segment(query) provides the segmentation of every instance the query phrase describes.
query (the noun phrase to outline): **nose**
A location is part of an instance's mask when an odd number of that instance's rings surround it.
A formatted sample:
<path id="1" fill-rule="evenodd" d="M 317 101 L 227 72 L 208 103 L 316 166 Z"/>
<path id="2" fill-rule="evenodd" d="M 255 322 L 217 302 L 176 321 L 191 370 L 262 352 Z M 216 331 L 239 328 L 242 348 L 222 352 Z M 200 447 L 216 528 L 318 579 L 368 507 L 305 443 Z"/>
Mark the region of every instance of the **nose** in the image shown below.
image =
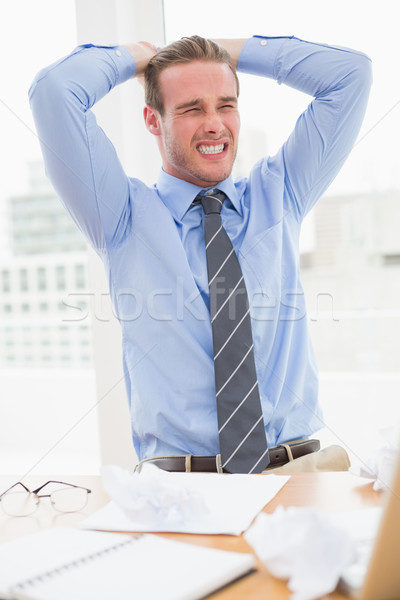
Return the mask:
<path id="1" fill-rule="evenodd" d="M 222 122 L 221 115 L 219 115 L 217 111 L 208 111 L 205 116 L 203 125 L 205 132 L 209 134 L 219 135 L 224 131 L 224 126 Z"/>

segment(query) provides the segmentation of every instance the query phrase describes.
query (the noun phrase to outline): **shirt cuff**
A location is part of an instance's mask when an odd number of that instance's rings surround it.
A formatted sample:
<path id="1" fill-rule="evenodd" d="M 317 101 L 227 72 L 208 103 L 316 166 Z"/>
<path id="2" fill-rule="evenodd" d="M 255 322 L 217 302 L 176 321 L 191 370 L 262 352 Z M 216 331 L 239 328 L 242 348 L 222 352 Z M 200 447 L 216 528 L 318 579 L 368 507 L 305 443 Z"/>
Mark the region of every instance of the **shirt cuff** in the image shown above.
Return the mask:
<path id="1" fill-rule="evenodd" d="M 133 58 L 127 49 L 120 45 L 107 46 L 91 44 L 82 44 L 75 48 L 71 55 L 84 51 L 91 48 L 101 49 L 105 50 L 112 61 L 118 75 L 117 78 L 117 83 L 121 83 L 133 77 L 136 73 L 136 64 Z"/>
<path id="2" fill-rule="evenodd" d="M 246 41 L 243 47 L 239 57 L 237 70 L 244 73 L 272 78 L 276 80 L 276 61 L 280 48 L 285 41 L 290 39 L 294 36 L 286 36 L 272 37 L 256 35 Z"/>

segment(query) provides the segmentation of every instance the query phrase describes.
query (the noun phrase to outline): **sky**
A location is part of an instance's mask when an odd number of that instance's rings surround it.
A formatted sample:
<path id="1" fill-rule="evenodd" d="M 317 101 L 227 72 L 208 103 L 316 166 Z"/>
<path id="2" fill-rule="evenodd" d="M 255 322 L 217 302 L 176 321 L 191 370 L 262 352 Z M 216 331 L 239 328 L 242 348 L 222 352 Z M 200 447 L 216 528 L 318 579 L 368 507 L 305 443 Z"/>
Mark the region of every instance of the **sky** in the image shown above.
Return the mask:
<path id="1" fill-rule="evenodd" d="M 400 127 L 400 88 L 398 62 L 398 22 L 396 10 L 397 0 L 337 0 L 333 3 L 321 0 L 247 0 L 245 12 L 239 0 L 202 0 L 201 5 L 191 0 L 165 0 L 168 40 L 195 33 L 211 37 L 247 37 L 256 33 L 270 35 L 292 35 L 309 40 L 351 47 L 364 51 L 372 58 L 374 67 L 374 83 L 366 116 L 359 139 L 349 159 L 331 189 L 332 193 L 382 190 L 390 188 L 400 189 L 399 154 L 395 140 Z M 0 3 L 0 39 L 2 62 L 2 75 L 0 83 L 0 159 L 1 163 L 0 208 L 4 207 L 4 200 L 8 195 L 25 191 L 27 187 L 27 161 L 39 159 L 40 152 L 28 104 L 27 92 L 34 75 L 39 69 L 66 54 L 76 45 L 74 0 L 20 0 L 16 2 Z M 265 130 L 268 152 L 273 153 L 284 140 L 309 99 L 298 93 L 271 82 L 245 76 L 241 97 L 242 126 Z M 260 112 L 266 113 L 268 107 L 268 119 L 260 123 Z"/>

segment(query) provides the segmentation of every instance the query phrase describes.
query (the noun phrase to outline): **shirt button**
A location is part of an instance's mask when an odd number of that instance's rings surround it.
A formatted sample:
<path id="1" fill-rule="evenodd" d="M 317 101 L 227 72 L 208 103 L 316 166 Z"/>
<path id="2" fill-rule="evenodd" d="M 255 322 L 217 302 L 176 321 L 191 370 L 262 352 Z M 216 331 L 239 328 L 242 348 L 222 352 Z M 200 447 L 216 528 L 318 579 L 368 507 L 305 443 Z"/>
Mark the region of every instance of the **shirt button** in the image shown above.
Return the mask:
<path id="1" fill-rule="evenodd" d="M 115 54 L 119 57 L 123 56 L 122 55 L 121 51 L 117 50 L 116 50 Z"/>
<path id="2" fill-rule="evenodd" d="M 261 39 L 260 45 L 262 46 L 266 46 L 267 44 L 267 40 L 263 39 L 262 41 Z"/>

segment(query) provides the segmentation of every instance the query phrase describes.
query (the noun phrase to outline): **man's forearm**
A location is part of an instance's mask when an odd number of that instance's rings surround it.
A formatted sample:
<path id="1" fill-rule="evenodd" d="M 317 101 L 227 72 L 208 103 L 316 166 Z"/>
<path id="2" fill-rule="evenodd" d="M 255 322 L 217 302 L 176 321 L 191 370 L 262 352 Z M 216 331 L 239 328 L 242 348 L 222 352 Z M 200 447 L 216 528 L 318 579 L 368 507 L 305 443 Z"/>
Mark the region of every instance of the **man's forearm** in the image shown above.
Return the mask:
<path id="1" fill-rule="evenodd" d="M 136 66 L 136 70 L 135 77 L 139 77 L 143 76 L 144 72 L 149 61 L 157 52 L 157 49 L 152 44 L 148 42 L 141 41 L 136 43 L 124 44 L 123 46 L 131 55 L 135 62 Z"/>
<path id="2" fill-rule="evenodd" d="M 237 67 L 239 56 L 242 50 L 243 46 L 247 40 L 245 37 L 240 39 L 214 39 L 214 41 L 224 48 L 230 54 L 232 63 L 235 68 Z"/>

